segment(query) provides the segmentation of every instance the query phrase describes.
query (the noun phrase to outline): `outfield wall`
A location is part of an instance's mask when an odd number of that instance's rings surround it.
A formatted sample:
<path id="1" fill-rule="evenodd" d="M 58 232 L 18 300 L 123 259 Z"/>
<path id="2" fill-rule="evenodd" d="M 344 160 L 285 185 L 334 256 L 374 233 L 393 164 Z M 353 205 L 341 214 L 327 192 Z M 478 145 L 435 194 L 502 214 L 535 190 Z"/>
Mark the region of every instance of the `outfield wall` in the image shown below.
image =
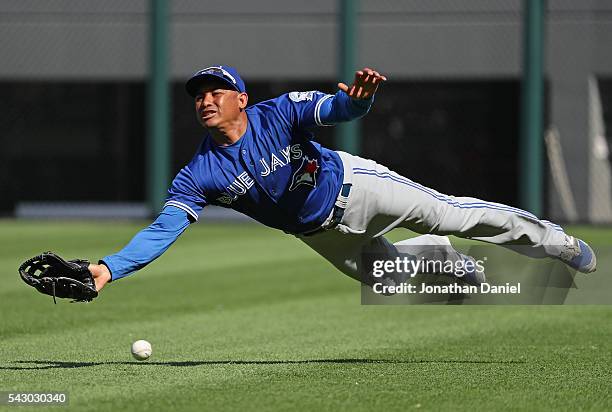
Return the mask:
<path id="1" fill-rule="evenodd" d="M 521 1 L 491 0 L 386 1 L 362 0 L 359 37 L 361 41 L 359 63 L 375 66 L 397 81 L 436 81 L 470 79 L 519 79 L 521 63 Z M 221 62 L 239 67 L 248 81 L 334 79 L 337 65 L 337 2 L 319 0 L 307 2 L 274 0 L 253 2 L 246 0 L 224 2 L 186 0 L 171 2 L 171 77 L 178 81 L 202 65 Z M 37 0 L 0 1 L 0 53 L 4 57 L 0 69 L 0 82 L 57 81 L 95 82 L 100 81 L 143 81 L 147 74 L 147 40 L 148 26 L 147 1 Z M 589 183 L 610 181 L 608 157 L 594 150 L 602 144 L 594 135 L 593 97 L 587 83 L 591 74 L 596 80 L 612 78 L 612 54 L 608 52 L 612 39 L 612 2 L 594 1 L 550 0 L 546 41 L 546 73 L 548 84 L 548 123 L 558 128 L 579 219 L 583 221 L 612 221 L 597 205 L 610 203 L 610 189 Z M 555 191 L 550 188 L 549 217 L 564 220 Z"/>

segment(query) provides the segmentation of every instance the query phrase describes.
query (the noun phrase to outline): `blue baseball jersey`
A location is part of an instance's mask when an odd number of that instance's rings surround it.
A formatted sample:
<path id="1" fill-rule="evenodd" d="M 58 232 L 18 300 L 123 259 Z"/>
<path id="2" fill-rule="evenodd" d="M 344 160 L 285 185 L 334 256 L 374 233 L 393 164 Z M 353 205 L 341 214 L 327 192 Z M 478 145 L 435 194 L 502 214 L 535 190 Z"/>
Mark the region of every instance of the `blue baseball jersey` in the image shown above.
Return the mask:
<path id="1" fill-rule="evenodd" d="M 113 280 L 127 275 L 141 268 L 162 254 L 180 235 L 192 221 L 196 221 L 204 207 L 211 204 L 231 208 L 243 213 L 268 226 L 295 234 L 306 232 L 318 228 L 330 215 L 342 185 L 343 165 L 338 154 L 313 141 L 313 129 L 318 126 L 327 126 L 361 117 L 368 112 L 373 100 L 354 100 L 341 90 L 334 95 L 311 91 L 290 93 L 254 105 L 246 109 L 248 123 L 246 132 L 237 142 L 228 146 L 218 146 L 209 135 L 205 136 L 192 160 L 179 171 L 172 184 L 163 211 L 151 225 L 140 232 L 119 252 L 100 260 L 110 268 Z"/>
<path id="2" fill-rule="evenodd" d="M 247 108 L 248 126 L 245 134 L 234 144 L 227 146 L 218 146 L 209 135 L 205 137 L 193 159 L 179 172 L 171 186 L 166 204 L 182 208 L 196 221 L 202 208 L 209 204 L 231 208 L 243 213 L 268 226 L 292 233 L 306 232 L 320 226 L 330 214 L 342 184 L 343 166 L 338 154 L 313 141 L 312 127 L 325 125 L 323 118 L 335 122 L 352 118 L 356 111 L 359 115 L 370 106 L 368 101 L 361 107 L 348 107 L 343 115 L 328 119 L 324 104 L 335 96 L 312 91 L 289 93 Z M 347 104 L 351 104 L 350 98 L 343 93 Z"/>

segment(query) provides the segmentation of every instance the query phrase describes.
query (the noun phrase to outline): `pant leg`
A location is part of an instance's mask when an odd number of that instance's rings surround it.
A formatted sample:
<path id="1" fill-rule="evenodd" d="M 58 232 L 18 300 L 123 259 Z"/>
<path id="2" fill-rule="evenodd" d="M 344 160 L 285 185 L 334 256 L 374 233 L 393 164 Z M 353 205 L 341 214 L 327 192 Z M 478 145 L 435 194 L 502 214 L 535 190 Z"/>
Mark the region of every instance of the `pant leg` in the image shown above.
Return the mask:
<path id="1" fill-rule="evenodd" d="M 437 235 L 421 235 L 393 243 L 393 246 L 397 249 L 399 254 L 407 254 L 413 256 L 418 260 L 429 260 L 441 262 L 457 262 L 464 261 L 466 256 L 454 249 L 448 237 Z"/>
<path id="2" fill-rule="evenodd" d="M 296 237 L 302 241 L 343 273 L 356 280 L 361 281 L 362 279 L 359 271 L 360 255 L 364 246 L 369 240 L 367 236 L 360 234 L 344 234 L 334 230 L 330 230 L 309 236 L 296 235 Z"/>
<path id="3" fill-rule="evenodd" d="M 371 233 L 372 237 L 380 236 L 397 227 L 404 227 L 422 234 L 450 235 L 502 245 L 510 248 L 514 245 L 525 245 L 530 247 L 517 250 L 521 253 L 534 257 L 558 257 L 571 243 L 571 239 L 560 227 L 549 222 L 540 220 L 530 213 L 510 206 L 468 197 L 456 197 L 445 195 L 410 180 L 371 160 L 364 159 L 340 152 L 345 168 L 351 170 L 353 187 L 342 223 L 349 231 Z"/>
<path id="4" fill-rule="evenodd" d="M 376 254 L 378 259 L 392 260 L 406 256 L 412 259 L 423 260 L 452 261 L 463 261 L 465 257 L 452 248 L 450 241 L 447 237 L 434 235 L 423 235 L 393 243 L 387 240 L 384 236 L 370 237 L 364 234 L 347 234 L 339 231 L 331 230 L 311 236 L 298 236 L 298 238 L 327 260 L 343 273 L 352 278 L 361 282 L 366 279 L 366 283 L 373 280 L 369 274 L 364 272 L 362 258 L 368 254 Z M 402 278 L 395 279 L 396 284 L 403 282 L 407 274 L 402 274 Z"/>

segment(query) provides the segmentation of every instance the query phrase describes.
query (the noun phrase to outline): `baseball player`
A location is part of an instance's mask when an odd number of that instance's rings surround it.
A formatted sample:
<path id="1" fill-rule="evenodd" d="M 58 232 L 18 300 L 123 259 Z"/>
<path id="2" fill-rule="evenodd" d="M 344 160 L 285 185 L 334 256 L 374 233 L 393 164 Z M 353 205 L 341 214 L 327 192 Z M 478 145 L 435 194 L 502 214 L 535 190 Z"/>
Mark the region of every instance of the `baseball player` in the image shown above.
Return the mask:
<path id="1" fill-rule="evenodd" d="M 596 264 L 594 252 L 586 243 L 567 234 L 558 226 L 517 208 L 472 198 L 448 196 L 410 180 L 373 161 L 323 147 L 314 140 L 313 129 L 363 117 L 370 110 L 378 87 L 387 79 L 375 70 L 367 68 L 357 71 L 352 85 L 339 83 L 336 95 L 313 91 L 293 92 L 250 106 L 244 82 L 234 67 L 212 66 L 198 71 L 186 82 L 186 91 L 194 98 L 196 118 L 206 132 L 192 160 L 178 172 L 169 190 L 166 203 L 155 221 L 140 232 L 119 252 L 105 257 L 97 264 L 89 265 L 97 290 L 140 269 L 161 255 L 199 215 L 205 205 L 216 205 L 237 210 L 266 225 L 296 236 L 346 275 L 360 280 L 360 256 L 369 250 L 383 250 L 391 257 L 398 255 L 398 247 L 405 245 L 450 245 L 447 234 L 502 245 L 528 245 L 528 256 L 556 258 L 583 273 L 594 272 Z M 393 244 L 383 236 L 396 227 L 406 228 L 423 235 Z M 484 273 L 467 273 L 465 281 L 478 284 L 484 280 Z M 448 259 L 471 259 L 448 247 Z"/>

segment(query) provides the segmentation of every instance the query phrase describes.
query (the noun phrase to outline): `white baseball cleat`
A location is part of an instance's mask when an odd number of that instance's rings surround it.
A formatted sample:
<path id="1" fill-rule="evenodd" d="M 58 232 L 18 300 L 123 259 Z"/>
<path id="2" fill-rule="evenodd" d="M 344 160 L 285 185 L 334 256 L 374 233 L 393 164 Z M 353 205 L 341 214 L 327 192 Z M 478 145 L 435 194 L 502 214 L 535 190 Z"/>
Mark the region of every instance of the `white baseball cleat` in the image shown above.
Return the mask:
<path id="1" fill-rule="evenodd" d="M 596 257 L 594 252 L 590 246 L 585 242 L 572 236 L 571 238 L 571 244 L 567 248 L 560 256 L 559 259 L 572 268 L 582 273 L 593 273 L 596 269 Z"/>

